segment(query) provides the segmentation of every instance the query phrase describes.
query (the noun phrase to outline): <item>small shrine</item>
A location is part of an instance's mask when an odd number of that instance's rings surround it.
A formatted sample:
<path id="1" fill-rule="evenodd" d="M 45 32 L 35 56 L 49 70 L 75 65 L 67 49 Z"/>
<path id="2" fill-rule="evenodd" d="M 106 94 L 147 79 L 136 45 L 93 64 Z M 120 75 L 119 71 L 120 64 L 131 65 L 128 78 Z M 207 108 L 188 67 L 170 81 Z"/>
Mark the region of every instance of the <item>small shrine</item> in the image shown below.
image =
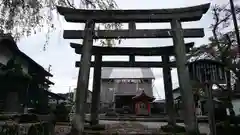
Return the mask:
<path id="1" fill-rule="evenodd" d="M 205 83 L 207 81 L 218 82 L 220 84 L 225 84 L 226 82 L 226 72 L 224 64 L 220 62 L 214 60 L 206 59 L 200 59 L 202 60 L 198 60 L 188 63 L 188 68 L 190 73 L 190 77 L 192 81 L 196 81 L 200 83 Z"/>
<path id="2" fill-rule="evenodd" d="M 139 95 L 137 95 L 132 98 L 134 102 L 135 107 L 135 111 L 136 115 L 142 115 L 147 116 L 145 115 L 150 115 L 151 111 L 150 102 L 151 102 L 156 98 L 152 97 L 151 97 L 147 95 L 146 94 L 143 90 L 142 93 Z"/>

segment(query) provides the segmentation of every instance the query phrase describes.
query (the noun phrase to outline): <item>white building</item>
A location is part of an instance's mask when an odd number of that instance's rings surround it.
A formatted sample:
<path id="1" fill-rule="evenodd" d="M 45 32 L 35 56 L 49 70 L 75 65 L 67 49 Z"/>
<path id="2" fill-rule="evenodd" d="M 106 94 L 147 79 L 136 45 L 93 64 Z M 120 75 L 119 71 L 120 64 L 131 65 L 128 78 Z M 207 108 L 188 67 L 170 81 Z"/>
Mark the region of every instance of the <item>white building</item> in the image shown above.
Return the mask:
<path id="1" fill-rule="evenodd" d="M 136 96 L 144 91 L 148 96 L 153 97 L 153 81 L 155 78 L 152 71 L 151 72 L 151 68 L 118 68 L 104 67 L 103 69 L 102 67 L 101 86 L 101 90 L 100 99 L 101 105 L 102 107 L 123 108 L 121 107 L 126 106 L 130 107 L 130 109 L 134 110 L 134 106 L 133 104 L 132 97 Z"/>

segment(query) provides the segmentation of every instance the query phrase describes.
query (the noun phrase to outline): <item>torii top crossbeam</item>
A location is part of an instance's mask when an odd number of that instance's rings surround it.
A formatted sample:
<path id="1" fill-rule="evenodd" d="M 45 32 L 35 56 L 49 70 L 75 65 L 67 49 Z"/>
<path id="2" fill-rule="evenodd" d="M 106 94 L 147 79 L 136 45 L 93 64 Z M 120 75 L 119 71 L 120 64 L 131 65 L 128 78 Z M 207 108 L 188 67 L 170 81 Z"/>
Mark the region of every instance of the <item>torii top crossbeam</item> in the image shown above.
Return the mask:
<path id="1" fill-rule="evenodd" d="M 139 22 L 168 22 L 172 20 L 173 19 L 177 19 L 183 22 L 192 21 L 197 21 L 201 19 L 202 15 L 206 13 L 209 8 L 210 4 L 208 4 L 210 3 L 191 7 L 182 8 L 164 9 L 158 9 L 144 10 L 140 9 L 132 10 L 89 10 L 77 9 L 62 7 L 57 7 L 58 12 L 65 17 L 66 21 L 71 22 L 85 22 L 88 20 L 92 20 L 97 23 L 119 22 L 132 22 L 130 21 Z"/>

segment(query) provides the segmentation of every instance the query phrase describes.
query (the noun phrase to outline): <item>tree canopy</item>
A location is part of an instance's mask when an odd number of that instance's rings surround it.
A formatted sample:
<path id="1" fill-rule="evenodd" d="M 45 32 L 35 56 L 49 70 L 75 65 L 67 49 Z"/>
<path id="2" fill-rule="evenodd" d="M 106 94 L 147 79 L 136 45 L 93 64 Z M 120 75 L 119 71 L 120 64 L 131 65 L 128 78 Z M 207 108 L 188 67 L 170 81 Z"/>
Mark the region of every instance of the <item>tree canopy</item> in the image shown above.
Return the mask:
<path id="1" fill-rule="evenodd" d="M 209 44 L 203 45 L 199 47 L 194 48 L 191 52 L 190 58 L 194 56 L 194 59 L 200 59 L 204 58 L 213 59 L 223 62 L 228 70 L 232 71 L 237 78 L 235 78 L 235 79 L 239 78 L 238 81 L 240 78 L 240 68 L 239 70 L 240 64 L 239 59 L 238 44 L 237 44 L 235 32 L 232 27 L 232 25 L 233 27 L 231 10 L 226 6 L 228 5 L 214 5 L 212 8 L 212 12 L 214 23 L 209 26 L 212 30 L 213 36 L 209 38 Z M 237 18 L 239 18 L 240 14 L 240 6 L 235 7 Z"/>
<path id="2" fill-rule="evenodd" d="M 0 19 L 0 29 L 7 33 L 11 33 L 15 39 L 15 40 L 19 40 L 21 37 L 28 36 L 34 34 L 43 30 L 43 28 L 48 28 L 48 33 L 52 30 L 56 29 L 55 28 L 53 22 L 53 12 L 56 8 L 56 5 L 74 8 L 90 8 L 105 9 L 103 10 L 117 8 L 117 6 L 114 0 L 77 0 L 79 1 L 73 0 L 1 0 L 0 4 L 0 12 L 1 10 Z M 120 24 L 108 24 L 104 25 L 106 29 L 113 29 L 120 28 Z M 102 44 L 107 44 L 111 43 L 111 41 L 102 41 Z"/>
<path id="3" fill-rule="evenodd" d="M 240 83 L 240 63 L 239 56 L 240 53 L 238 49 L 239 46 L 237 42 L 237 39 L 235 31 L 232 27 L 233 25 L 232 15 L 231 11 L 228 7 L 228 5 L 214 5 L 212 8 L 212 12 L 214 23 L 209 26 L 212 30 L 213 36 L 209 38 L 210 43 L 192 49 L 189 58 L 193 58 L 194 60 L 205 59 L 212 59 L 223 63 L 225 67 L 226 71 L 227 83 L 226 87 L 221 85 L 216 82 L 214 83 L 222 90 L 228 90 L 227 99 L 225 102 L 229 109 L 231 117 L 235 115 L 233 108 L 233 106 L 231 100 L 232 94 L 232 90 L 234 90 L 238 89 L 237 87 Z M 235 12 L 238 19 L 240 18 L 240 8 L 239 6 L 235 6 Z"/>

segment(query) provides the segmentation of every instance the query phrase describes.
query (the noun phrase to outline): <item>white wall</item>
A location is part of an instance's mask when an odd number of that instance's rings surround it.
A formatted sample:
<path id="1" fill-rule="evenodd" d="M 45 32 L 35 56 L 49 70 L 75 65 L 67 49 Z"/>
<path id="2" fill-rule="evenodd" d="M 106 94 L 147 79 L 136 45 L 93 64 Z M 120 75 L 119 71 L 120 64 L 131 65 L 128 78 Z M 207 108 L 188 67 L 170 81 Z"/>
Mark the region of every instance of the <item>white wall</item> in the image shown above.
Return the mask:
<path id="1" fill-rule="evenodd" d="M 240 99 L 234 99 L 232 100 L 233 108 L 234 110 L 236 115 L 240 115 Z"/>

